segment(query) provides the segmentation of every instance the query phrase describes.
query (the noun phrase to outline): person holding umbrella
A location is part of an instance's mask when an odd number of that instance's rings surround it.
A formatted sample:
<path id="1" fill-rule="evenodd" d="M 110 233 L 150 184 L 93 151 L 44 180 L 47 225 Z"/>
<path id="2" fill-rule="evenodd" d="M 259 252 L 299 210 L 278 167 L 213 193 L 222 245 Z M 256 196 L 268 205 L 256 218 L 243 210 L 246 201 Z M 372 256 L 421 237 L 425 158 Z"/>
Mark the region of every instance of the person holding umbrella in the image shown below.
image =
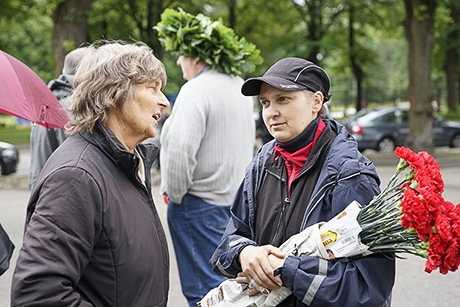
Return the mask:
<path id="1" fill-rule="evenodd" d="M 49 157 L 57 147 L 63 143 L 66 137 L 64 129 L 56 128 L 47 128 L 41 125 L 35 125 L 31 127 L 30 140 L 30 150 L 31 156 L 28 181 L 29 189 L 32 190 L 40 172 Z M 48 86 L 65 110 L 65 98 L 70 95 L 73 89 L 73 81 L 76 70 L 79 63 L 86 53 L 87 53 L 88 49 L 84 47 L 80 47 L 68 53 L 65 57 L 62 73 L 57 79 L 51 80 L 48 84 Z"/>
<path id="2" fill-rule="evenodd" d="M 91 45 L 87 54 L 81 62 L 74 79 L 75 88 L 68 100 L 69 110 L 73 118 L 68 127 L 69 136 L 47 161 L 35 185 L 28 203 L 24 238 L 12 280 L 11 306 L 166 306 L 169 288 L 169 257 L 166 237 L 152 197 L 151 188 L 150 169 L 158 151 L 156 145 L 140 143 L 156 135 L 156 127 L 162 111 L 170 105 L 162 91 L 167 81 L 164 65 L 153 55 L 152 50 L 143 43 L 127 44 L 119 42 L 104 42 Z"/>
<path id="3" fill-rule="evenodd" d="M 231 218 L 218 247 L 212 257 L 210 264 L 215 273 L 229 277 L 237 277 L 237 281 L 251 284 L 255 288 L 273 290 L 285 286 L 293 293 L 277 306 L 390 306 L 392 289 L 395 278 L 395 260 L 387 255 L 372 255 L 348 261 L 324 260 L 304 254 L 296 256 L 286 256 L 279 247 L 286 240 L 310 226 L 319 222 L 328 221 L 341 212 L 354 200 L 365 206 L 379 193 L 380 180 L 372 163 L 358 151 L 357 143 L 337 121 L 325 119 L 324 103 L 330 99 L 330 79 L 326 72 L 316 64 L 300 58 L 289 57 L 279 60 L 261 77 L 247 79 L 240 90 L 246 96 L 259 96 L 264 122 L 274 139 L 263 146 L 246 169 L 246 174 L 234 199 L 231 209 Z"/>

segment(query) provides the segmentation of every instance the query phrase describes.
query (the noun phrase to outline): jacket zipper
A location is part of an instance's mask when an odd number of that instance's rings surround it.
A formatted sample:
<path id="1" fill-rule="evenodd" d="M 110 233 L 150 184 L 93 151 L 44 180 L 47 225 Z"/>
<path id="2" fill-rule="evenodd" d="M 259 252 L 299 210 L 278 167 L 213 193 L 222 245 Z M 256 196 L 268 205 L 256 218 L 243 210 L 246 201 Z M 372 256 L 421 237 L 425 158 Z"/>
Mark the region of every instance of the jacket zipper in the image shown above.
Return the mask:
<path id="1" fill-rule="evenodd" d="M 268 170 L 266 172 L 272 175 L 280 181 L 281 185 L 281 198 L 282 196 L 281 202 L 282 206 L 281 210 L 275 230 L 275 232 L 271 241 L 272 242 L 276 242 L 274 241 L 278 236 L 280 229 L 281 223 L 284 217 L 284 214 L 286 206 L 286 202 L 290 203 L 290 200 L 288 196 L 288 191 L 285 192 L 287 193 L 283 193 L 283 185 L 285 185 L 287 181 L 283 179 L 282 176 L 284 168 L 283 167 L 281 175 L 276 174 Z M 284 199 L 283 198 L 283 194 L 284 196 L 285 194 Z M 275 158 L 278 159 L 278 158 L 279 157 Z M 284 189 L 287 190 L 287 189 L 288 188 Z"/>
<path id="2" fill-rule="evenodd" d="M 276 237 L 277 238 L 281 231 L 280 227 L 285 215 L 286 205 L 290 205 L 290 201 L 289 190 L 287 186 L 284 195 L 284 199 L 281 200 L 282 205 L 280 217 L 279 217 L 277 225 L 271 242 L 275 242 Z M 308 171 L 310 170 L 312 166 L 317 162 L 315 161 L 312 163 L 310 163 L 310 166 L 299 173 L 295 179 L 291 182 L 291 187 L 294 182 L 295 181 Z M 280 176 L 274 173 L 267 170 L 267 172 L 274 176 L 275 177 L 280 181 L 285 184 L 286 184 L 286 179 L 285 181 L 282 177 L 284 168 L 282 168 L 282 172 Z M 283 192 L 281 192 L 281 195 L 283 195 Z M 307 209 L 308 211 L 308 206 Z"/>
<path id="3" fill-rule="evenodd" d="M 328 190 L 334 187 L 340 182 L 354 177 L 360 175 L 360 172 L 358 172 L 347 176 L 347 177 L 332 181 L 327 184 L 324 185 L 311 199 L 308 205 L 307 206 L 303 220 L 301 224 L 301 227 L 299 231 L 301 231 L 305 229 L 307 221 L 312 211 L 318 206 L 319 202 L 323 199 L 325 195 Z M 312 204 L 315 199 L 317 199 L 313 206 Z M 337 176 L 337 178 L 340 174 L 340 169 L 337 175 Z M 323 194 L 320 196 L 321 192 Z"/>
<path id="4" fill-rule="evenodd" d="M 134 175 L 137 183 L 145 194 L 147 195 L 147 198 L 150 205 L 149 208 L 151 212 L 154 225 L 154 227 L 157 231 L 157 233 L 160 243 L 167 243 L 166 233 L 162 239 L 162 235 L 159 233 L 157 222 L 161 223 L 159 215 L 157 211 L 154 203 L 153 196 L 147 187 L 147 177 L 145 184 L 141 181 L 138 175 L 136 170 L 134 170 Z M 166 264 L 169 257 L 167 249 L 163 246 L 161 246 L 163 262 Z M 164 269 L 164 280 L 169 282 L 169 273 Z M 164 290 L 169 289 L 169 286 L 166 286 Z M 163 238 L 164 242 L 161 242 Z M 156 222 L 156 218 L 158 219 Z M 163 231 L 164 234 L 164 228 Z"/>

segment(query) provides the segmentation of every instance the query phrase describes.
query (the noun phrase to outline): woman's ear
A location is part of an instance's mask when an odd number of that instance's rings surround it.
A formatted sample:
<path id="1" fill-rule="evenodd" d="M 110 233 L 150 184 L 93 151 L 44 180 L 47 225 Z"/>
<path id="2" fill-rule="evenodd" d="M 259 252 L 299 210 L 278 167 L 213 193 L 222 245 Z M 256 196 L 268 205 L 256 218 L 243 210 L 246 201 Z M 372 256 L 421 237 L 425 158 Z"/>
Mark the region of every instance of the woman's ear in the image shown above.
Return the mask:
<path id="1" fill-rule="evenodd" d="M 321 108 L 323 104 L 324 97 L 322 93 L 323 92 L 318 91 L 314 93 L 313 100 L 313 110 L 316 112 L 320 112 Z"/>

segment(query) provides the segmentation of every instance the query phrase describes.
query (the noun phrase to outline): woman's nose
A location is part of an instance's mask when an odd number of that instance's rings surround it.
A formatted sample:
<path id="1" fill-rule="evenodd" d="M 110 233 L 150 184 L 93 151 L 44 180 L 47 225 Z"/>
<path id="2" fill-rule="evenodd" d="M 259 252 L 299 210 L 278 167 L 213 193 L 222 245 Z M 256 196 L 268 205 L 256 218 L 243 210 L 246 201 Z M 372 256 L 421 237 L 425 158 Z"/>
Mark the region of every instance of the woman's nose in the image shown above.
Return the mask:
<path id="1" fill-rule="evenodd" d="M 162 107 L 162 108 L 166 108 L 170 107 L 171 104 L 170 103 L 168 99 L 164 94 L 163 92 L 159 92 L 161 93 L 161 98 L 160 96 L 159 102 Z"/>
<path id="2" fill-rule="evenodd" d="M 271 105 L 268 107 L 263 109 L 263 113 L 266 115 L 263 117 L 271 118 L 269 117 L 273 117 L 279 115 L 278 109 L 275 107 Z"/>

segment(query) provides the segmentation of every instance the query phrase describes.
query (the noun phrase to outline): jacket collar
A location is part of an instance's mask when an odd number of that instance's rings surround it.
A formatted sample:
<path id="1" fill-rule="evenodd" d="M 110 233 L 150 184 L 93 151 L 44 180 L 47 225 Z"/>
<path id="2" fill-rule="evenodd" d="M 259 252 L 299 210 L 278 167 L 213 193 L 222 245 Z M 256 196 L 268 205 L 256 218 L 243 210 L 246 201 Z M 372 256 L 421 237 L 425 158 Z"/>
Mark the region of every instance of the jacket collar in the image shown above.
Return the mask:
<path id="1" fill-rule="evenodd" d="M 276 140 L 277 147 L 284 149 L 287 153 L 292 153 L 296 152 L 312 143 L 314 139 L 315 135 L 321 120 L 319 116 L 314 120 L 312 121 L 298 137 L 293 140 L 284 143 Z"/>
<path id="2" fill-rule="evenodd" d="M 370 161 L 359 153 L 356 142 L 350 142 L 348 139 L 353 137 L 346 131 L 344 126 L 333 120 L 323 120 L 327 126 L 337 135 L 329 152 L 324 167 L 323 165 L 324 171 L 319 179 L 328 181 L 333 180 L 331 176 L 333 174 L 339 174 L 340 177 L 344 177 L 354 174 L 357 169 L 361 173 L 374 177 L 380 185 L 380 180 L 371 161 Z M 254 173 L 256 177 L 254 184 L 254 191 L 258 191 L 263 168 L 267 160 L 273 154 L 275 146 L 275 139 L 263 145 L 256 157 L 254 166 Z M 316 155 L 316 151 L 320 149 L 314 147 L 310 155 Z M 309 165 L 313 160 L 307 162 Z M 329 128 L 324 129 L 326 132 Z"/>
<path id="3" fill-rule="evenodd" d="M 135 176 L 139 163 L 139 158 L 133 153 L 127 150 L 110 129 L 104 126 L 100 122 L 96 122 L 92 132 L 88 134 L 89 133 L 80 132 L 81 136 L 90 143 L 99 148 L 119 167 L 127 174 Z M 155 159 L 157 158 L 159 151 L 157 146 L 153 144 L 139 144 L 136 148 L 140 156 L 142 157 L 146 173 L 146 177 L 150 182 L 150 170 Z"/>

